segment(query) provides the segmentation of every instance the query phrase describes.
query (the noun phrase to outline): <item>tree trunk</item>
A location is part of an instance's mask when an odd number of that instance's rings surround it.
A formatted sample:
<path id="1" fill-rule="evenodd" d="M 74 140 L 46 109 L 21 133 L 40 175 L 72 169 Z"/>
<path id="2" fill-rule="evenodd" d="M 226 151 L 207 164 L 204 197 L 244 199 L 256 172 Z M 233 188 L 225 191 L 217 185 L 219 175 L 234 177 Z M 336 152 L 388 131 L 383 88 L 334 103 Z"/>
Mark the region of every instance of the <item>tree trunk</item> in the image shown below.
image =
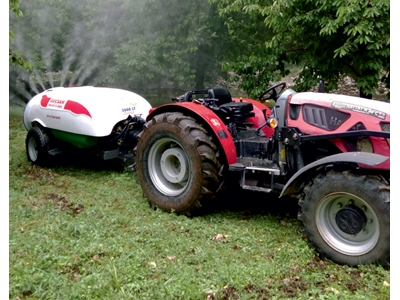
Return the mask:
<path id="1" fill-rule="evenodd" d="M 196 86 L 195 88 L 200 90 L 205 88 L 204 85 L 205 77 L 205 73 L 207 68 L 209 64 L 209 60 L 208 62 L 207 57 L 208 46 L 204 45 L 200 45 L 197 54 L 197 60 L 195 64 L 196 65 L 195 82 Z"/>
<path id="2" fill-rule="evenodd" d="M 17 92 L 17 82 L 18 72 L 14 70 L 11 70 L 9 73 L 9 93 L 10 95 L 13 94 Z"/>

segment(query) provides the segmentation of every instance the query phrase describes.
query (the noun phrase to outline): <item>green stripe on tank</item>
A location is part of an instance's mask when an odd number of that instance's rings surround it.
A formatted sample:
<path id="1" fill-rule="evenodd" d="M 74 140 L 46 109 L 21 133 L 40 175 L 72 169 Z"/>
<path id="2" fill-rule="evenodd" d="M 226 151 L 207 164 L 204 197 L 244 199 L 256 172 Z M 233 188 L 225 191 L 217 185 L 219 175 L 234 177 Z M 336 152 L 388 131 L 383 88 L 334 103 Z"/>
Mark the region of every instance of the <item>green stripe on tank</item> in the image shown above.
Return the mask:
<path id="1" fill-rule="evenodd" d="M 52 134 L 58 139 L 62 141 L 66 142 L 72 145 L 77 148 L 89 148 L 97 145 L 98 143 L 98 138 L 96 137 L 89 136 L 72 133 L 53 129 L 51 129 Z"/>

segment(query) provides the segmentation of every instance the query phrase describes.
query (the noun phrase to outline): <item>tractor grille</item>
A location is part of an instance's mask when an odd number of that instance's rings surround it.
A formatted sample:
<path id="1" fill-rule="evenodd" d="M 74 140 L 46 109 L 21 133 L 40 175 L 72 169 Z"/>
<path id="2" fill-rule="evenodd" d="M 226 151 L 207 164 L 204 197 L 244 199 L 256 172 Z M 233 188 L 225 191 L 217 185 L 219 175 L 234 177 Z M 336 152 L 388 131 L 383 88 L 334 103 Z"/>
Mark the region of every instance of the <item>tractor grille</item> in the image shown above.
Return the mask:
<path id="1" fill-rule="evenodd" d="M 328 129 L 328 123 L 326 119 L 325 112 L 322 108 L 315 107 L 309 106 L 305 106 L 303 109 L 303 113 L 305 121 L 310 124 L 321 128 Z"/>
<path id="2" fill-rule="evenodd" d="M 320 128 L 327 130 L 335 130 L 345 122 L 350 116 L 349 114 L 329 108 L 325 107 L 320 107 L 312 105 L 307 104 L 303 106 L 303 118 L 307 123 Z"/>

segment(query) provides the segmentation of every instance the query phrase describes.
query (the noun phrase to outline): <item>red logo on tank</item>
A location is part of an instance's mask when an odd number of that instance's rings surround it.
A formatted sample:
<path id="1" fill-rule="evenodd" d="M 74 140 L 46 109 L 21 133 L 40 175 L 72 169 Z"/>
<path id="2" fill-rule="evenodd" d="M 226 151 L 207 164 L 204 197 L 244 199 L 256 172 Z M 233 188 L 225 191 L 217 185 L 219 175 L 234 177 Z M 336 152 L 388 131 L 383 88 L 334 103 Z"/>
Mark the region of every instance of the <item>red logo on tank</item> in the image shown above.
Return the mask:
<path id="1" fill-rule="evenodd" d="M 47 108 L 60 110 L 64 110 L 72 112 L 73 114 L 80 115 L 86 115 L 91 118 L 92 118 L 91 114 L 89 112 L 84 106 L 77 102 L 70 100 L 61 100 L 53 99 L 45 95 L 43 95 L 40 103 L 43 108 Z"/>

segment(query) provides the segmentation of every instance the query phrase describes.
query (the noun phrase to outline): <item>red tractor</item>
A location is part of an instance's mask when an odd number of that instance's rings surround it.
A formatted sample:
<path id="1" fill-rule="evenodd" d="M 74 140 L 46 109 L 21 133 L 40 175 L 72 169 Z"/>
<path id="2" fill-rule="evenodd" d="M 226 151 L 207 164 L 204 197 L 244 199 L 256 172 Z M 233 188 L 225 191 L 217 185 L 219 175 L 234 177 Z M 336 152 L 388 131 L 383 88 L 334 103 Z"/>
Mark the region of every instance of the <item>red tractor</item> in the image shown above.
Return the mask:
<path id="1" fill-rule="evenodd" d="M 206 90 L 188 91 L 182 96 L 173 99 L 174 103 L 152 108 L 140 133 L 135 151 L 138 178 L 147 199 L 152 207 L 187 215 L 192 215 L 215 196 L 227 182 L 233 181 L 243 189 L 266 193 L 265 199 L 277 199 L 271 195 L 277 192 L 280 197 L 287 195 L 298 198 L 299 210 L 298 217 L 303 225 L 303 231 L 312 246 L 323 256 L 337 263 L 353 266 L 371 263 L 389 264 L 390 250 L 390 103 L 334 94 L 306 92 L 298 93 L 291 89 L 285 89 L 285 83 L 280 83 L 268 88 L 257 100 L 232 98 L 228 90 L 220 88 Z M 275 100 L 275 106 L 271 109 L 261 103 L 267 99 Z"/>

